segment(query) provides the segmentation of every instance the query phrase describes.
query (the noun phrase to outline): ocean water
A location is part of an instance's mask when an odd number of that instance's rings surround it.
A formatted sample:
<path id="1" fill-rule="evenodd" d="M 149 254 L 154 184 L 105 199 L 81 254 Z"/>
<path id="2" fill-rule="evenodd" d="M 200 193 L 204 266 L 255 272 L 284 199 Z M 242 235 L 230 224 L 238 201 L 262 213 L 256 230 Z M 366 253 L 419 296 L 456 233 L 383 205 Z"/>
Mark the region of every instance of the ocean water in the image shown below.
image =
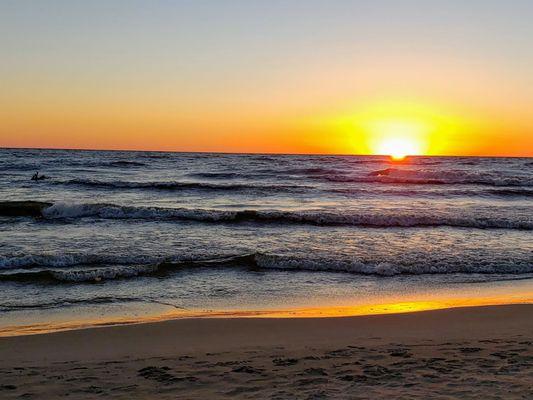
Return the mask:
<path id="1" fill-rule="evenodd" d="M 455 293 L 489 297 L 503 292 L 533 294 L 533 158 L 411 157 L 402 162 L 393 162 L 386 157 L 370 156 L 237 155 L 227 154 L 0 149 L 0 328 L 74 320 L 84 316 L 114 315 L 135 318 L 171 309 L 204 312 L 227 310 L 259 310 L 328 305 L 351 305 L 402 298 L 430 299 L 438 294 L 451 296 Z M 29 179 L 37 170 L 48 178 L 38 181 Z"/>

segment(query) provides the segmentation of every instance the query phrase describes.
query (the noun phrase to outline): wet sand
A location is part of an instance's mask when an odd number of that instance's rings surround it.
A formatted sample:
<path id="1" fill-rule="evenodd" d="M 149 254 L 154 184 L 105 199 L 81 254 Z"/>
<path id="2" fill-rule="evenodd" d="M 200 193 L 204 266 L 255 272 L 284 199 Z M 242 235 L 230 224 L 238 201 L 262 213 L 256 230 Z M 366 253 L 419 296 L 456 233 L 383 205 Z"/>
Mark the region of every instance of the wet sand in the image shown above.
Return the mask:
<path id="1" fill-rule="evenodd" d="M 67 396 L 74 399 L 111 398 L 203 399 L 220 398 L 321 399 L 441 398 L 526 399 L 533 393 L 533 304 L 460 308 L 402 314 L 333 318 L 272 318 L 190 319 L 122 326 L 116 326 L 34 335 L 0 338 L 0 398 L 54 399 Z"/>

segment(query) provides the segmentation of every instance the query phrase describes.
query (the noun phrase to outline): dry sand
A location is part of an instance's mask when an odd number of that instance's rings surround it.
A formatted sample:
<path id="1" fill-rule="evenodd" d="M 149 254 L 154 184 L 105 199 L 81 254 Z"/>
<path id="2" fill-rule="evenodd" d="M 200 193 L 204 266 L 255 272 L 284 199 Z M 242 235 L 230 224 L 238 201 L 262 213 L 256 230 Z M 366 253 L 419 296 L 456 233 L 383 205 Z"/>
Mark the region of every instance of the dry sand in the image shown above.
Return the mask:
<path id="1" fill-rule="evenodd" d="M 404 314 L 338 318 L 272 319 L 193 319 L 89 329 L 38 335 L 0 338 L 0 399 L 53 399 L 66 396 L 70 399 L 195 399 L 229 398 L 308 399 L 338 398 L 343 399 L 501 399 L 533 399 L 533 305 L 499 306 L 462 308 Z"/>

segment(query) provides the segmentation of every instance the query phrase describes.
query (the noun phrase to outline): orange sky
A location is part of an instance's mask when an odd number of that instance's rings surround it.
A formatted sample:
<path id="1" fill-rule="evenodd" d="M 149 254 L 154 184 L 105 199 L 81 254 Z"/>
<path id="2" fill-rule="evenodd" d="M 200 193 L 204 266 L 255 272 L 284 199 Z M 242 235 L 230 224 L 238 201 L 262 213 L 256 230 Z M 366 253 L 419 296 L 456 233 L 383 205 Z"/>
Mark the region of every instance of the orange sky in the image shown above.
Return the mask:
<path id="1" fill-rule="evenodd" d="M 304 8 L 299 2 L 273 3 L 269 8 L 257 2 L 160 4 L 138 3 L 128 6 L 106 1 L 88 5 L 55 2 L 39 8 L 16 2 L 0 5 L 1 42 L 6 61 L 0 70 L 3 82 L 0 98 L 0 147 L 30 147 L 245 152 L 371 154 L 387 151 L 398 144 L 417 154 L 533 156 L 533 50 L 533 31 L 528 16 L 533 16 L 533 7 L 522 1 L 513 7 L 473 0 L 468 6 L 456 0 L 438 7 L 408 0 L 401 7 L 383 1 L 369 2 L 309 2 Z"/>

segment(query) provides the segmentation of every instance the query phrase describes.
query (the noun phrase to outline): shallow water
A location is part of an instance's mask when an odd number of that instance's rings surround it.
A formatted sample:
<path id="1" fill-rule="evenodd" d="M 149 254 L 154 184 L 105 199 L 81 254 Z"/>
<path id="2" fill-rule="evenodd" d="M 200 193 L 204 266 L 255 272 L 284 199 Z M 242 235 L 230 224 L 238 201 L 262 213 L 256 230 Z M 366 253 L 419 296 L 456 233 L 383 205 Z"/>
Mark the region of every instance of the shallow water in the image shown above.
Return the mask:
<path id="1" fill-rule="evenodd" d="M 288 309 L 297 307 L 344 306 L 433 298 L 503 298 L 518 293 L 526 300 L 533 292 L 533 160 L 522 158 L 414 157 L 397 164 L 384 157 L 244 155 L 0 149 L 0 272 L 0 327 L 86 315 L 121 315 L 133 318 L 175 309 L 191 311 Z M 29 179 L 36 170 L 50 178 L 36 182 Z"/>

